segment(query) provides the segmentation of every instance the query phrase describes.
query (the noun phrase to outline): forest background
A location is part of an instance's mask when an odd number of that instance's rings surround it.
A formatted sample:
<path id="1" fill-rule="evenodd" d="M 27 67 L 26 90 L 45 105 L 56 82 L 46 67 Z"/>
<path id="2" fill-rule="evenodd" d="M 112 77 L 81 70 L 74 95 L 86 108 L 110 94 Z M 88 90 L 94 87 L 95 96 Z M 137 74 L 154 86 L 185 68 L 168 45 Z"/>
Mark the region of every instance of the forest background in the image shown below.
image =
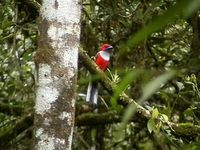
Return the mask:
<path id="1" fill-rule="evenodd" d="M 196 150 L 200 149 L 200 145 L 199 141 L 200 135 L 200 108 L 199 74 L 200 68 L 200 11 L 199 13 L 200 3 L 198 0 L 182 0 L 178 1 L 174 0 L 117 0 L 113 1 L 103 0 L 83 0 L 82 5 L 81 28 L 81 40 L 77 88 L 76 117 L 72 149 L 88 149 L 92 147 L 96 147 L 96 149 L 119 149 L 174 150 L 178 149 L 191 150 Z M 1 0 L 0 3 L 0 63 L 0 145 L 8 149 L 30 149 L 32 136 L 35 93 L 36 86 L 34 56 L 38 46 L 38 32 L 39 12 L 41 1 L 23 0 Z M 102 43 L 109 43 L 114 46 L 114 51 L 110 68 L 103 74 L 99 73 L 93 66 L 92 60 L 88 56 L 94 56 Z M 100 93 L 101 105 L 99 105 L 98 113 L 90 109 L 84 101 L 87 85 L 90 79 L 88 75 L 88 71 L 98 73 L 93 77 L 101 81 Z"/>

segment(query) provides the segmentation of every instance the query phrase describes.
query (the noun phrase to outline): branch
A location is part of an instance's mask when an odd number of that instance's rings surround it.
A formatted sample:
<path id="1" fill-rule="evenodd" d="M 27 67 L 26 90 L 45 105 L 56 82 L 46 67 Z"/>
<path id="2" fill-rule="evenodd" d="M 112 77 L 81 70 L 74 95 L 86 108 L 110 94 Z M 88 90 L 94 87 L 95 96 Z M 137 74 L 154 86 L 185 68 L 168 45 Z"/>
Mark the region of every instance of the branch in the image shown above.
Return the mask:
<path id="1" fill-rule="evenodd" d="M 119 116 L 116 116 L 116 114 L 112 112 L 107 112 L 109 113 L 97 114 L 90 113 L 88 114 L 83 114 L 79 116 L 77 116 L 76 120 L 76 124 L 79 125 L 87 125 L 90 123 L 96 125 L 96 121 L 99 125 L 101 123 L 105 124 L 110 123 L 114 123 L 121 120 Z M 84 65 L 91 73 L 99 75 L 101 84 L 102 84 L 109 93 L 113 93 L 113 89 L 115 89 L 116 85 L 116 84 L 111 82 L 108 77 L 103 73 L 91 59 L 84 51 L 80 50 L 79 52 L 79 56 L 82 61 Z M 186 126 L 186 125 L 181 123 L 181 124 L 169 122 L 168 123 L 174 133 L 180 135 L 196 135 L 200 133 L 200 126 L 195 125 L 191 124 Z M 124 93 L 122 95 L 123 99 L 122 100 L 122 105 L 126 106 L 127 105 L 131 103 L 133 103 L 137 108 L 137 112 L 141 114 L 143 117 L 150 118 L 151 116 L 151 112 L 138 104 L 138 103 L 129 97 Z M 32 5 L 39 13 L 40 8 L 40 4 L 34 0 L 21 0 L 26 3 Z M 16 127 L 24 120 L 30 118 L 34 119 L 30 116 L 27 118 L 22 118 L 22 121 L 17 124 L 16 123 Z M 0 136 L 0 142 L 2 138 L 2 133 Z"/>
<path id="2" fill-rule="evenodd" d="M 103 71 L 101 71 L 91 58 L 87 55 L 87 53 L 82 50 L 79 51 L 79 56 L 85 67 L 93 74 L 97 74 L 99 76 L 101 84 L 102 84 L 109 93 L 113 93 L 114 89 L 118 86 L 116 84 L 111 81 L 110 80 L 105 74 Z M 127 106 L 128 104 L 133 103 L 141 114 L 143 114 L 143 116 L 150 117 L 151 115 L 150 111 L 149 111 L 143 107 L 141 106 L 135 101 L 131 98 L 129 97 L 124 93 L 122 93 L 122 98 L 121 96 L 122 100 L 121 98 L 122 103 L 120 103 L 124 106 Z"/>
<path id="3" fill-rule="evenodd" d="M 38 12 L 40 11 L 40 9 L 41 5 L 35 0 L 20 0 L 23 2 L 31 6 Z"/>
<path id="4" fill-rule="evenodd" d="M 115 89 L 116 85 L 116 84 L 111 82 L 109 78 L 105 75 L 105 73 L 98 68 L 98 67 L 86 53 L 82 50 L 79 51 L 79 56 L 83 62 L 84 66 L 92 73 L 94 74 L 98 74 L 100 78 L 100 81 L 102 84 L 106 89 L 109 93 L 113 93 L 113 89 Z M 123 95 L 122 104 L 126 106 L 127 104 L 134 103 L 138 110 L 138 112 L 141 112 L 144 116 L 149 117 L 151 113 L 146 109 L 138 104 L 134 100 L 130 98 L 124 93 L 123 92 L 122 97 Z M 38 12 L 40 8 L 40 4 L 34 0 L 22 0 L 32 5 Z"/>
<path id="5" fill-rule="evenodd" d="M 77 116 L 76 119 L 76 123 L 75 121 L 76 126 L 91 126 L 104 125 L 116 123 L 120 123 L 121 121 L 122 116 L 118 113 L 114 111 L 108 111 L 110 112 L 100 113 L 85 113 Z M 33 113 L 32 113 L 25 116 L 18 120 L 14 126 L 8 128 L 2 132 L 1 131 L 0 138 L 0 146 L 5 146 L 12 140 L 24 131 L 33 125 Z M 194 137 L 200 134 L 200 126 L 191 124 L 183 123 L 171 123 L 169 122 L 168 124 L 171 130 L 175 135 L 182 136 L 189 136 Z M 133 119 L 129 121 L 144 121 L 146 117 L 141 115 L 142 114 L 136 114 L 137 117 L 131 118 Z"/>
<path id="6" fill-rule="evenodd" d="M 120 123 L 122 118 L 122 116 L 118 113 L 114 111 L 108 111 L 110 112 L 100 113 L 85 113 L 80 115 L 76 117 L 76 123 L 74 123 L 78 126 L 94 126 L 110 124 L 116 123 Z M 180 136 L 190 136 L 194 137 L 200 133 L 200 126 L 196 125 L 194 125 L 191 123 L 175 123 L 169 122 L 168 124 L 174 134 Z M 133 117 L 131 121 L 143 121 L 145 120 L 144 116 L 141 116 L 141 114 L 136 114 L 137 117 Z"/>
<path id="7" fill-rule="evenodd" d="M 84 65 L 90 72 L 94 74 L 98 74 L 100 78 L 100 80 L 102 84 L 106 89 L 108 92 L 112 93 L 115 87 L 117 87 L 117 85 L 116 84 L 111 82 L 105 74 L 105 73 L 101 71 L 89 56 L 84 51 L 80 50 L 79 52 L 79 56 L 82 61 Z M 98 124 L 113 123 L 120 120 L 121 117 L 116 117 L 116 114 L 109 113 L 109 114 L 104 113 L 103 115 L 101 114 L 95 114 L 94 116 L 90 114 L 81 115 L 77 117 L 77 125 L 87 125 L 90 123 L 95 125 L 95 122 L 98 122 Z M 196 135 L 200 133 L 200 126 L 195 125 L 191 124 L 187 124 L 187 125 L 180 123 L 166 122 L 168 123 L 168 125 L 173 132 L 174 134 L 181 135 Z M 132 103 L 136 106 L 137 110 L 137 113 L 142 116 L 147 118 L 147 119 L 151 118 L 151 112 L 140 105 L 135 101 L 124 93 L 122 95 L 122 105 L 126 106 L 127 105 Z M 110 121 L 113 119 L 113 122 Z"/>
<path id="8" fill-rule="evenodd" d="M 2 147 L 6 146 L 9 142 L 10 141 L 14 139 L 18 135 L 28 128 L 33 125 L 33 114 L 31 114 L 33 113 L 29 114 L 23 117 L 16 121 L 15 125 L 10 127 L 10 126 L 5 129 L 3 130 L 5 131 L 1 131 L 0 134 L 0 146 Z"/>
<path id="9" fill-rule="evenodd" d="M 23 112 L 24 108 L 22 106 L 16 105 L 11 105 L 4 103 L 0 102 L 0 112 L 8 115 L 21 115 Z"/>
<path id="10" fill-rule="evenodd" d="M 170 125 L 173 130 L 174 134 L 182 136 L 182 135 L 186 136 L 190 136 L 195 137 L 195 136 L 200 134 L 200 126 L 192 124 L 193 123 L 170 123 Z"/>
<path id="11" fill-rule="evenodd" d="M 79 54 L 80 60 L 82 61 L 84 65 L 90 72 L 90 73 L 95 74 L 97 74 L 100 79 L 100 81 L 102 84 L 110 94 L 111 93 L 113 92 L 112 88 L 113 90 L 113 86 L 110 79 L 106 76 L 104 72 L 98 68 L 98 67 L 94 62 L 87 54 L 87 53 L 81 50 L 80 49 Z"/>
<path id="12" fill-rule="evenodd" d="M 121 122 L 121 117 L 117 114 L 119 113 L 112 111 L 108 111 L 110 112 L 100 113 L 102 114 L 98 113 L 85 113 L 76 117 L 76 123 L 74 123 L 78 126 L 93 126 L 109 124 L 120 122 Z"/>

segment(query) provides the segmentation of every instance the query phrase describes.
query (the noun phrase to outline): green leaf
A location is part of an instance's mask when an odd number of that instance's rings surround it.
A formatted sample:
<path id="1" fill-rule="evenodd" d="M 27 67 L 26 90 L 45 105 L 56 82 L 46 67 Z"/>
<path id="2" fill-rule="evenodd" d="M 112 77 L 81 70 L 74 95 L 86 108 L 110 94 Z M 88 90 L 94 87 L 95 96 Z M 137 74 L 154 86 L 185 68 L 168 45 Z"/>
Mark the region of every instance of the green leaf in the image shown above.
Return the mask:
<path id="1" fill-rule="evenodd" d="M 152 96 L 161 86 L 162 85 L 163 85 L 175 75 L 175 71 L 171 71 L 166 73 L 162 75 L 161 75 L 148 83 L 144 88 L 143 90 L 143 94 L 141 98 L 138 101 L 139 104 L 141 104 L 146 100 Z M 137 107 L 135 104 L 131 103 L 126 110 L 123 117 L 122 122 L 124 122 L 125 125 L 128 121 L 129 121 L 136 111 Z"/>
<path id="2" fill-rule="evenodd" d="M 152 110 L 152 118 L 157 118 L 159 114 L 159 112 L 157 108 L 156 108 Z"/>
<path id="3" fill-rule="evenodd" d="M 118 130 L 120 128 L 116 129 L 114 132 L 113 130 L 113 140 L 116 142 L 122 141 L 125 137 L 125 133 L 124 135 L 125 131 L 126 130 Z"/>
<path id="4" fill-rule="evenodd" d="M 175 72 L 173 71 L 171 71 L 166 73 L 162 75 L 161 75 L 148 83 L 143 89 L 143 94 L 139 101 L 141 103 L 151 97 L 157 90 L 161 88 L 162 85 L 166 84 L 166 82 L 172 78 L 175 74 Z"/>
<path id="5" fill-rule="evenodd" d="M 181 18 L 185 18 L 191 15 L 192 13 L 200 8 L 200 1 L 198 0 L 179 0 L 176 4 L 166 11 L 163 15 L 159 16 L 143 28 L 129 39 L 126 46 L 130 48 L 132 48 L 140 42 L 146 38 L 154 32 L 161 30 L 164 26 L 171 24 L 178 19 L 177 18 L 177 17 Z"/>
<path id="6" fill-rule="evenodd" d="M 122 119 L 122 127 L 126 127 L 125 126 L 127 123 L 131 118 L 136 111 L 136 107 L 135 104 L 131 103 L 125 111 L 124 115 Z"/>
<path id="7" fill-rule="evenodd" d="M 164 122 L 168 122 L 169 119 L 167 115 L 163 114 L 161 114 L 162 118 Z"/>
<path id="8" fill-rule="evenodd" d="M 150 118 L 147 124 L 147 128 L 150 134 L 151 133 L 153 132 L 151 131 L 155 131 L 156 126 L 155 128 L 155 121 L 152 117 L 151 120 Z"/>
<path id="9" fill-rule="evenodd" d="M 200 5 L 200 1 L 198 0 L 194 0 L 190 1 L 191 2 L 187 5 L 186 9 L 184 9 L 183 15 L 185 16 L 183 17 L 188 17 L 197 10 L 199 9 Z"/>
<path id="10" fill-rule="evenodd" d="M 5 18 L 2 22 L 2 29 L 5 29 L 11 26 L 12 22 L 7 18 Z"/>
<path id="11" fill-rule="evenodd" d="M 114 90 L 114 93 L 111 99 L 111 104 L 114 109 L 117 109 L 117 100 L 122 93 L 132 81 L 136 79 L 141 72 L 141 70 L 136 70 L 134 71 L 128 72 L 126 75 L 121 81 L 118 85 Z"/>

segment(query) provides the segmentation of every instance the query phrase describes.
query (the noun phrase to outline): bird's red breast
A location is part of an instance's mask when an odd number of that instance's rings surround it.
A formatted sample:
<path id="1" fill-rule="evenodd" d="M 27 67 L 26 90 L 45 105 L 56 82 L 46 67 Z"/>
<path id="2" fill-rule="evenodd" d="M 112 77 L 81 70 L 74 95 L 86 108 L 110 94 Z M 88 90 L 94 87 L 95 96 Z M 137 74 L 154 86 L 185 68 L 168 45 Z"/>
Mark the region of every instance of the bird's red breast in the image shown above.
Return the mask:
<path id="1" fill-rule="evenodd" d="M 95 61 L 97 65 L 98 65 L 101 70 L 105 71 L 108 67 L 110 63 L 110 61 L 103 58 L 99 52 L 96 57 L 96 61 Z"/>

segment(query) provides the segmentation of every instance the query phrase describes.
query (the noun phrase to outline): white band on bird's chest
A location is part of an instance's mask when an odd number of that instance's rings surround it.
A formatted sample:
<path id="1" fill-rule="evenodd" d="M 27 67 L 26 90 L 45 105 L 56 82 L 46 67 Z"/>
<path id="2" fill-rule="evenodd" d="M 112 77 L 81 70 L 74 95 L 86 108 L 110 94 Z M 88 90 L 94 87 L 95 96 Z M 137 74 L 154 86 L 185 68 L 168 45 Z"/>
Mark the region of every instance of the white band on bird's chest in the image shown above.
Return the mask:
<path id="1" fill-rule="evenodd" d="M 100 51 L 99 54 L 104 60 L 109 61 L 110 59 L 110 53 L 104 51 Z"/>

